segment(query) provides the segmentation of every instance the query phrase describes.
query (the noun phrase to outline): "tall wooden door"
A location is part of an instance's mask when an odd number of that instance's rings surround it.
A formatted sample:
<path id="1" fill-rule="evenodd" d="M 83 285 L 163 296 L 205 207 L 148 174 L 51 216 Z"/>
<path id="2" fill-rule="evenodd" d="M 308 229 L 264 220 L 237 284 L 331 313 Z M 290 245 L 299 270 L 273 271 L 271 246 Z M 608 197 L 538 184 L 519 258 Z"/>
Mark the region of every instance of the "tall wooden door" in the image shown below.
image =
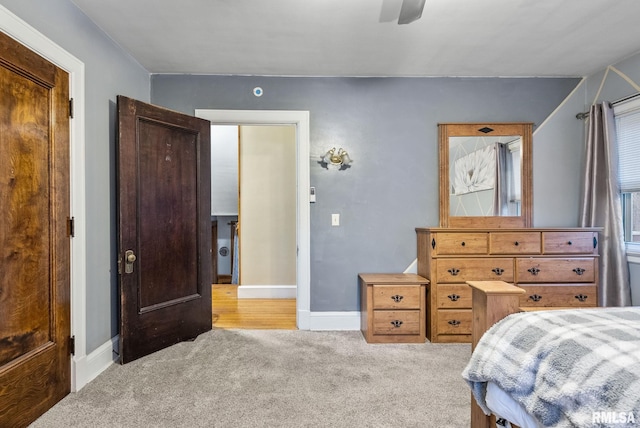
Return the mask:
<path id="1" fill-rule="evenodd" d="M 212 328 L 211 287 L 212 282 L 210 196 L 210 122 L 124 97 L 118 96 L 119 134 L 118 144 L 119 282 L 121 310 L 120 319 L 120 355 L 123 364 L 179 342 L 191 339 Z"/>
<path id="2" fill-rule="evenodd" d="M 0 427 L 25 427 L 70 392 L 70 238 L 67 232 L 67 222 L 70 211 L 69 182 L 69 79 L 68 74 L 4 34 L 0 32 Z"/>

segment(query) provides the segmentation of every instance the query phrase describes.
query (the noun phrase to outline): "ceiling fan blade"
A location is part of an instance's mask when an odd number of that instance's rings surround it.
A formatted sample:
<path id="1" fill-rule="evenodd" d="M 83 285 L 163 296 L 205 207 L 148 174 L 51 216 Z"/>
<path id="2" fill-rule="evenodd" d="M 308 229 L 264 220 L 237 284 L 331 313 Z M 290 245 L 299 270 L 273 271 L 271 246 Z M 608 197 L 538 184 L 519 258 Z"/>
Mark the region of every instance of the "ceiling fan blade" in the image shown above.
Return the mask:
<path id="1" fill-rule="evenodd" d="M 426 1 L 427 0 L 403 0 L 398 20 L 398 24 L 407 24 L 417 20 L 421 17 Z"/>

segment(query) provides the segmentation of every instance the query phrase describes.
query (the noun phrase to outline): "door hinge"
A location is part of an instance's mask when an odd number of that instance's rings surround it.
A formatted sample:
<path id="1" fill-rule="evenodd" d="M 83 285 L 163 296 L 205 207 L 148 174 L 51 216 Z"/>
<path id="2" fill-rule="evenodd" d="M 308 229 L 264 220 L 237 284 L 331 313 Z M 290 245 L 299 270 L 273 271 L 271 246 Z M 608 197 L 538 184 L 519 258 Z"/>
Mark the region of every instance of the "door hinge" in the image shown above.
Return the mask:
<path id="1" fill-rule="evenodd" d="M 70 118 L 74 118 L 74 99 L 72 98 L 70 98 L 69 103 L 69 116 Z"/>
<path id="2" fill-rule="evenodd" d="M 71 355 L 75 355 L 75 336 L 70 336 L 69 339 L 69 352 Z"/>
<path id="3" fill-rule="evenodd" d="M 75 218 L 73 217 L 71 217 L 67 219 L 67 236 L 73 238 L 75 235 Z"/>

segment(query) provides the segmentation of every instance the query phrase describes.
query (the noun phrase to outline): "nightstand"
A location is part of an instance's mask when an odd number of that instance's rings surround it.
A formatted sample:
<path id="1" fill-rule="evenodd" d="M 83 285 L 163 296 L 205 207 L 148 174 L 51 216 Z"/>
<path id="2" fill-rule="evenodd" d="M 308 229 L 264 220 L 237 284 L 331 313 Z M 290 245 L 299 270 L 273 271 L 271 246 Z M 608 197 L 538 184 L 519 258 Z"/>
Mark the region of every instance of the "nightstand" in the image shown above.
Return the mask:
<path id="1" fill-rule="evenodd" d="M 367 343 L 424 343 L 426 335 L 426 286 L 430 282 L 425 278 L 415 274 L 359 274 L 359 283 L 361 298 L 361 330 Z"/>

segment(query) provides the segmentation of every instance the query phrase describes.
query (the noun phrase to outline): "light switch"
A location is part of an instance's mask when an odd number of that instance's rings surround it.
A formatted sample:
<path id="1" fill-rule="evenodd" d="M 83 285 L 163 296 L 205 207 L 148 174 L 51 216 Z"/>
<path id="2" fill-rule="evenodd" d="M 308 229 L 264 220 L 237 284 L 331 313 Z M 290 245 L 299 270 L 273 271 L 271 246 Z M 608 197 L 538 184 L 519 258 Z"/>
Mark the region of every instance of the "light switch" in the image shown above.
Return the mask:
<path id="1" fill-rule="evenodd" d="M 331 217 L 332 222 L 332 226 L 339 226 L 340 224 L 340 214 L 332 214 L 332 219 Z"/>

